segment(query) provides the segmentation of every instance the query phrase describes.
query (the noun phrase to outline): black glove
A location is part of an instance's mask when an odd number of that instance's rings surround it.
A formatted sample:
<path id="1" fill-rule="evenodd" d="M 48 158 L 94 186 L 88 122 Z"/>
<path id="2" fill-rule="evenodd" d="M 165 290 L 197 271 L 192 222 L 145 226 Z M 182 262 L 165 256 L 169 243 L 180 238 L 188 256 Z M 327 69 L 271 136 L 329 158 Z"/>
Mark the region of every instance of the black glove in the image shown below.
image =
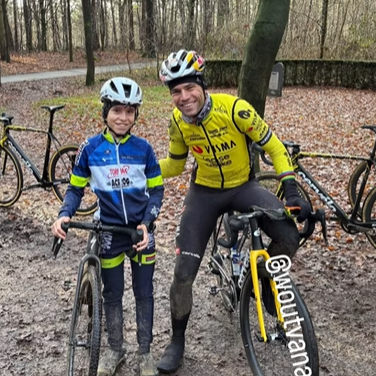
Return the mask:
<path id="1" fill-rule="evenodd" d="M 295 207 L 297 206 L 301 208 L 300 214 L 298 215 L 297 220 L 300 223 L 306 220 L 311 212 L 311 207 L 309 203 L 299 195 L 295 179 L 289 179 L 282 182 L 285 194 L 286 206 L 291 207 Z"/>

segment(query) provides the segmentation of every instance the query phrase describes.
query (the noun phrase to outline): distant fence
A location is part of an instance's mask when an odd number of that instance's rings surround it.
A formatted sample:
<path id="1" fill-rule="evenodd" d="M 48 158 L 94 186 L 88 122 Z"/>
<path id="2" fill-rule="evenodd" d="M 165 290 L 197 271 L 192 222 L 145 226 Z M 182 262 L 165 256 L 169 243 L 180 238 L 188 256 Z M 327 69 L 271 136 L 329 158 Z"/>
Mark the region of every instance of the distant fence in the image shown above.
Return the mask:
<path id="1" fill-rule="evenodd" d="M 279 60 L 275 63 L 281 62 L 285 68 L 283 86 L 290 86 L 302 85 L 306 86 L 334 86 L 361 89 L 371 89 L 376 90 L 376 62 L 347 61 L 325 60 Z M 238 81 L 241 65 L 241 61 L 227 60 L 208 60 L 205 77 L 209 86 L 220 87 L 234 87 L 238 86 Z"/>

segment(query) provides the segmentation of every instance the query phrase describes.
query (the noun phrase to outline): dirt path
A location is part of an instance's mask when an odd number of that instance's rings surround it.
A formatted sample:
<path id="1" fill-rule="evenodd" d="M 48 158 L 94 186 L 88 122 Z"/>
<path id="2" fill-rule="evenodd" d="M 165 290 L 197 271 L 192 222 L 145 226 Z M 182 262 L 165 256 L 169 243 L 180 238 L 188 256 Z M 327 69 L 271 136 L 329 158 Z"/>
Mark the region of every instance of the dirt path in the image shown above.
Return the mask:
<path id="1" fill-rule="evenodd" d="M 54 376 L 65 375 L 66 349 L 74 289 L 63 289 L 65 281 L 75 282 L 76 274 L 86 241 L 84 236 L 71 234 L 57 260 L 52 260 L 50 252 L 52 241 L 49 228 L 58 210 L 58 205 L 51 192 L 28 191 L 14 207 L 0 210 L 0 313 L 0 375 Z M 323 247 L 321 240 L 314 238 L 296 255 L 292 271 L 311 314 L 319 344 L 320 376 L 374 376 L 376 367 L 375 332 L 376 251 L 366 240 L 364 235 L 347 235 L 332 221 L 328 227 L 331 248 Z M 214 280 L 206 268 L 205 258 L 194 286 L 194 306 L 188 331 L 184 364 L 174 376 L 241 376 L 250 375 L 242 344 L 237 317 L 230 317 L 223 308 L 219 296 L 211 297 L 207 292 Z M 375 93 L 337 90 L 333 95 L 322 90 L 299 88 L 286 90 L 281 100 L 269 102 L 268 114 L 277 114 L 288 123 L 296 124 L 294 137 L 309 142 L 318 142 L 320 150 L 327 150 L 327 143 L 322 135 L 332 134 L 332 149 L 342 150 L 345 134 L 351 134 L 351 148 L 364 154 L 364 142 L 354 130 L 368 120 L 361 116 L 369 116 L 369 103 L 374 103 Z M 176 214 L 183 198 L 188 174 L 181 180 L 170 179 L 166 184 L 166 195 L 163 212 L 158 225 L 157 240 L 158 257 L 155 275 L 155 320 L 153 349 L 156 359 L 160 357 L 169 338 L 170 323 L 168 298 L 174 263 L 174 232 L 178 219 Z M 129 271 L 126 271 L 127 282 L 124 300 L 125 320 L 124 331 L 129 355 L 126 362 L 117 372 L 117 376 L 137 376 L 134 301 L 130 288 Z M 345 189 L 337 187 L 337 179 L 347 180 L 349 171 L 330 164 L 327 170 L 320 164 L 317 171 L 327 180 L 333 194 L 346 195 Z M 299 103 L 305 116 L 322 127 L 310 128 L 311 138 L 304 137 L 308 123 L 299 128 L 300 121 L 285 117 L 281 113 L 283 107 Z M 9 84 L 7 96 L 0 97 L 8 106 L 18 110 L 18 116 L 30 119 L 30 109 L 20 106 L 23 90 Z M 24 90 L 28 97 L 36 99 L 50 95 L 43 84 L 34 83 Z M 319 117 L 326 107 L 330 108 L 330 113 L 347 115 L 342 118 L 333 120 L 328 128 L 324 128 L 327 117 Z M 297 110 L 289 112 L 299 120 L 303 116 Z M 322 106 L 310 105 L 313 98 L 318 99 Z M 288 129 L 281 120 L 280 134 Z M 284 139 L 288 139 L 291 135 L 287 130 Z M 153 135 L 163 131 L 153 129 Z M 352 107 L 350 120 L 347 110 Z M 165 150 L 157 150 L 162 156 Z M 359 141 L 354 143 L 355 135 Z M 336 171 L 335 179 L 331 174 Z"/>
<path id="2" fill-rule="evenodd" d="M 48 229 L 10 209 L 0 212 L 0 250 L 3 258 L 0 267 L 0 338 L 0 367 L 2 375 L 65 375 L 66 347 L 74 289 L 64 290 L 64 281 L 74 282 L 78 265 L 85 243 L 85 238 L 72 232 L 57 260 L 52 260 L 50 255 L 51 239 Z M 340 376 L 373 376 L 376 364 L 374 347 L 375 339 L 374 313 L 376 309 L 374 294 L 376 287 L 375 268 L 375 251 L 365 243 L 359 244 L 370 252 L 362 265 L 351 265 L 351 257 L 341 257 L 341 252 L 353 252 L 344 243 L 336 252 L 326 251 L 318 245 L 298 255 L 294 265 L 294 275 L 311 313 L 319 343 L 321 375 Z M 230 317 L 222 307 L 219 297 L 210 297 L 207 291 L 213 280 L 205 267 L 205 260 L 196 281 L 194 291 L 194 306 L 191 323 L 187 335 L 187 347 L 183 365 L 176 374 L 180 376 L 200 375 L 209 376 L 250 375 L 242 345 L 237 317 Z M 171 282 L 174 258 L 171 251 L 173 245 L 171 237 L 159 236 L 159 254 L 155 277 L 155 322 L 153 350 L 158 359 L 169 339 L 168 289 Z M 134 303 L 128 278 L 124 300 L 125 314 L 125 324 L 124 329 L 129 355 L 126 362 L 116 374 L 120 376 L 137 375 L 134 314 Z M 162 219 L 160 226 L 160 236 L 168 223 Z"/>

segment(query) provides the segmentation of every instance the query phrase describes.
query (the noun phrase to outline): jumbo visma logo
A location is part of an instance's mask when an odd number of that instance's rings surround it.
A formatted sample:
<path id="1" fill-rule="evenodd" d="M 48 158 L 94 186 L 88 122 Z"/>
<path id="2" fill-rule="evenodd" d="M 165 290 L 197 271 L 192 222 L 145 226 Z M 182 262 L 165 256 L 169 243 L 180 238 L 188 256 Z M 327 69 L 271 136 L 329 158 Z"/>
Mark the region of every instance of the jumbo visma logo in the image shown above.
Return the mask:
<path id="1" fill-rule="evenodd" d="M 214 153 L 217 152 L 224 152 L 232 149 L 236 147 L 236 143 L 232 140 L 229 142 L 223 142 L 219 144 L 213 144 L 211 147 L 210 145 L 204 146 L 204 149 L 201 147 L 197 145 L 192 147 L 193 151 L 199 154 L 202 154 L 205 150 L 208 154 L 212 152 Z"/>

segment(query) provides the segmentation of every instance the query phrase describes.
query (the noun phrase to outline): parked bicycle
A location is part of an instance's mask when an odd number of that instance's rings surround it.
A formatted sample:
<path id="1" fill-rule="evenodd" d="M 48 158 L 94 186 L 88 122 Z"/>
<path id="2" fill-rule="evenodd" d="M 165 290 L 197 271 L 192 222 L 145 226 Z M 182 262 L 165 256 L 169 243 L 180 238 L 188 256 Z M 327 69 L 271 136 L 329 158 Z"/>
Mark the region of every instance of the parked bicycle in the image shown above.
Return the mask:
<path id="1" fill-rule="evenodd" d="M 360 232 L 364 233 L 371 244 L 376 248 L 376 187 L 369 188 L 367 184 L 369 180 L 371 169 L 376 164 L 376 137 L 369 157 L 346 155 L 307 152 L 301 151 L 300 145 L 292 141 L 284 142 L 284 144 L 291 157 L 295 173 L 300 177 L 302 184 L 307 185 L 331 211 L 334 215 L 334 219 L 338 221 L 344 231 L 351 234 L 355 234 Z M 325 189 L 321 186 L 316 178 L 309 173 L 307 168 L 302 165 L 301 160 L 304 158 L 319 158 L 328 159 L 357 160 L 361 161 L 350 176 L 348 187 L 349 200 L 351 204 L 351 210 L 348 214 Z M 274 172 L 267 172 L 259 174 L 259 181 L 263 181 L 263 184 L 274 187 L 277 196 L 283 195 L 283 188 Z M 376 126 L 368 125 L 361 126 L 361 128 L 370 130 L 376 134 Z M 261 150 L 260 155 L 264 162 L 271 165 L 272 164 Z M 301 186 L 307 196 L 309 196 L 307 191 Z"/>
<path id="2" fill-rule="evenodd" d="M 101 266 L 101 262 L 99 256 L 102 242 L 101 241 L 102 237 L 105 232 L 119 233 L 130 235 L 134 245 L 143 239 L 143 231 L 125 227 L 104 225 L 95 219 L 92 223 L 71 221 L 62 225 L 62 229 L 67 232 L 69 228 L 75 228 L 89 231 L 86 253 L 80 262 L 77 277 L 76 288 L 73 306 L 69 337 L 67 363 L 68 376 L 76 376 L 81 375 L 96 376 L 99 360 L 101 342 L 102 322 Z M 63 243 L 62 239 L 55 238 L 52 249 L 53 256 L 55 259 Z M 139 264 L 141 264 L 141 252 L 138 252 L 138 256 Z M 136 256 L 128 253 L 127 254 L 131 257 Z"/>
<path id="3" fill-rule="evenodd" d="M 59 202 L 62 204 L 69 181 L 78 149 L 78 145 L 73 144 L 62 146 L 58 139 L 53 133 L 53 121 L 55 112 L 65 107 L 63 104 L 56 106 L 41 106 L 41 108 L 47 110 L 50 114 L 48 131 L 12 125 L 13 116 L 1 115 L 0 120 L 4 126 L 0 141 L 0 207 L 8 207 L 16 203 L 23 191 L 36 188 L 42 188 L 46 190 L 52 189 Z M 31 158 L 23 149 L 10 133 L 11 131 L 24 132 L 44 133 L 47 137 L 43 168 L 42 172 L 36 167 Z M 77 210 L 77 214 L 85 215 L 93 213 L 97 208 L 96 195 L 90 191 L 90 187 L 87 187 L 79 209 Z M 31 172 L 38 183 L 24 188 L 24 178 L 22 168 L 21 169 L 20 159 Z M 52 142 L 56 150 L 54 154 L 50 157 Z"/>
<path id="4" fill-rule="evenodd" d="M 299 291 L 289 275 L 288 271 L 290 259 L 286 256 L 277 256 L 271 259 L 264 246 L 258 221 L 266 215 L 274 220 L 283 220 L 290 214 L 289 210 L 279 209 L 268 210 L 253 206 L 248 213 L 243 213 L 223 216 L 223 223 L 227 239 L 218 238 L 211 251 L 211 257 L 208 265 L 212 273 L 216 274 L 217 285 L 211 288 L 210 292 L 213 296 L 220 292 L 224 306 L 230 312 L 236 311 L 239 301 L 240 325 L 245 352 L 251 369 L 254 375 L 261 376 L 283 375 L 308 374 L 315 376 L 319 376 L 318 346 L 309 312 Z M 308 226 L 301 236 L 308 238 L 313 232 L 317 221 L 321 222 L 323 236 L 326 241 L 326 230 L 325 213 L 323 209 L 319 209 L 308 218 Z M 280 263 L 276 260 L 284 260 L 284 267 L 276 268 L 274 262 Z M 267 299 L 269 289 L 273 294 L 271 300 Z M 247 238 L 250 243 L 250 247 L 246 246 Z"/>

